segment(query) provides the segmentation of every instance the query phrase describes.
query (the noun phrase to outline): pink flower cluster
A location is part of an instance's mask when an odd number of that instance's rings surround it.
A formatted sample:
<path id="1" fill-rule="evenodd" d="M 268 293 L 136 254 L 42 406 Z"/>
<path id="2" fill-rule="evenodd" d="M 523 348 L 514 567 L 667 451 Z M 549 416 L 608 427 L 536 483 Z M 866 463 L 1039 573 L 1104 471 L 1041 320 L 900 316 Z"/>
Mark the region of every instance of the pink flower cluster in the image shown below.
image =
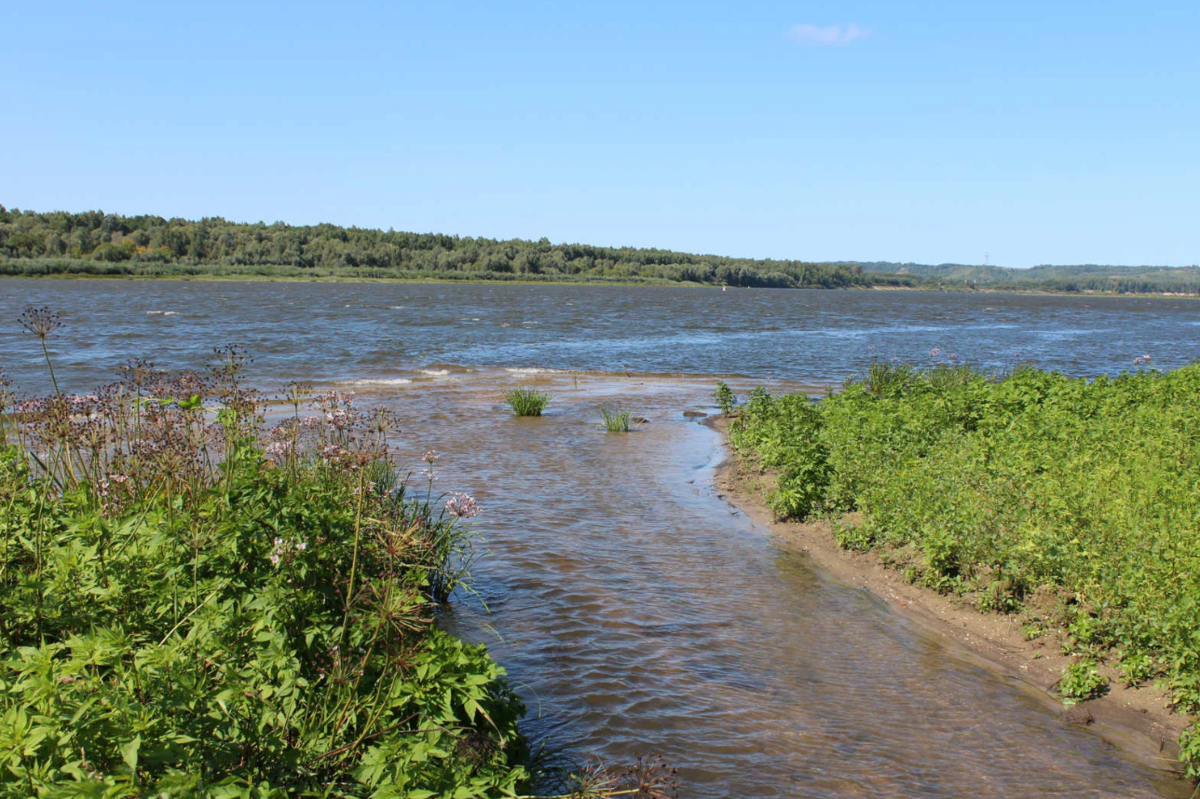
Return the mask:
<path id="1" fill-rule="evenodd" d="M 316 406 L 321 410 L 327 423 L 339 431 L 345 431 L 353 425 L 356 415 L 353 407 L 355 393 L 351 391 L 344 392 L 330 391 L 318 396 L 315 401 Z"/>
<path id="2" fill-rule="evenodd" d="M 122 506 L 121 498 L 114 496 L 115 492 L 125 487 L 129 480 L 128 476 L 121 474 L 111 474 L 100 480 L 97 489 L 98 496 L 101 501 L 101 514 L 106 517 L 120 510 Z"/>
<path id="3" fill-rule="evenodd" d="M 478 504 L 474 498 L 464 493 L 456 493 L 447 500 L 445 506 L 446 510 L 453 515 L 461 519 L 471 518 L 477 515 L 479 511 Z"/>
<path id="4" fill-rule="evenodd" d="M 275 461 L 285 459 L 293 452 L 295 442 L 288 440 L 270 442 L 265 446 L 264 451 L 268 459 Z"/>
<path id="5" fill-rule="evenodd" d="M 272 564 L 277 566 L 285 558 L 293 552 L 302 552 L 306 550 L 307 546 L 306 542 L 286 540 L 282 538 L 275 538 L 273 550 L 270 556 L 270 560 Z"/>

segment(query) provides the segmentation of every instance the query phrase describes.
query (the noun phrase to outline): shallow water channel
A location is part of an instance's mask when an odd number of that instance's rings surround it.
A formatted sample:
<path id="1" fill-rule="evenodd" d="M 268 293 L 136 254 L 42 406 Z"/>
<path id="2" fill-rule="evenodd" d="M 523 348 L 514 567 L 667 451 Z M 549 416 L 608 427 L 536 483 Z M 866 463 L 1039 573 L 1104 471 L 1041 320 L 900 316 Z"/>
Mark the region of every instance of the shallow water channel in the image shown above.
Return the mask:
<path id="1" fill-rule="evenodd" d="M 394 406 L 404 429 L 400 459 L 417 471 L 425 448 L 441 450 L 433 492 L 467 490 L 482 504 L 475 596 L 462 596 L 444 619 L 458 634 L 489 645 L 530 709 L 526 730 L 535 741 L 583 760 L 596 755 L 616 765 L 658 751 L 679 767 L 686 797 L 1140 797 L 1188 795 L 1182 784 L 1143 768 L 1088 731 L 1068 727 L 1030 690 L 986 670 L 864 592 L 827 577 L 803 556 L 786 552 L 714 493 L 710 475 L 724 453 L 717 433 L 682 416 L 685 409 L 709 410 L 715 375 L 726 374 L 739 390 L 775 377 L 835 384 L 874 356 L 924 360 L 933 349 L 954 350 L 964 360 L 997 367 L 1025 359 L 1078 374 L 1114 373 L 1148 351 L 1162 367 L 1182 364 L 1200 352 L 1200 319 L 1193 301 L 943 295 L 890 292 L 822 292 L 514 286 L 339 285 L 0 280 L 0 363 L 26 392 L 48 391 L 36 343 L 13 322 L 23 306 L 48 305 L 63 312 L 66 327 L 52 341 L 61 381 L 72 390 L 88 390 L 129 356 L 149 356 L 164 366 L 197 368 L 214 345 L 240 340 L 258 358 L 251 371 L 266 389 L 296 378 L 360 391 L 362 403 Z M 554 394 L 548 413 L 541 419 L 514 419 L 500 404 L 504 388 L 536 383 Z M 606 434 L 598 419 L 605 404 L 622 406 L 651 421 L 631 434 Z"/>
<path id="2" fill-rule="evenodd" d="M 448 624 L 468 639 L 487 642 L 529 705 L 528 733 L 583 760 L 591 753 L 615 764 L 658 751 L 680 768 L 687 797 L 775 797 L 1152 796 L 1177 794 L 1181 786 L 1134 765 L 1093 734 L 1064 726 L 1028 689 L 990 673 L 890 610 L 870 594 L 829 579 L 803 556 L 783 551 L 715 494 L 709 478 L 723 451 L 717 433 L 681 415 L 688 408 L 709 409 L 707 381 L 548 375 L 536 379 L 555 399 L 541 419 L 510 418 L 500 406 L 498 387 L 514 378 L 485 371 L 425 386 L 397 404 L 413 436 L 407 458 L 414 464 L 425 446 L 441 451 L 435 492 L 450 487 L 471 491 L 483 505 L 484 556 L 474 570 L 479 597 L 457 604 Z M 632 434 L 609 434 L 599 424 L 599 407 L 615 402 L 651 420 Z"/>

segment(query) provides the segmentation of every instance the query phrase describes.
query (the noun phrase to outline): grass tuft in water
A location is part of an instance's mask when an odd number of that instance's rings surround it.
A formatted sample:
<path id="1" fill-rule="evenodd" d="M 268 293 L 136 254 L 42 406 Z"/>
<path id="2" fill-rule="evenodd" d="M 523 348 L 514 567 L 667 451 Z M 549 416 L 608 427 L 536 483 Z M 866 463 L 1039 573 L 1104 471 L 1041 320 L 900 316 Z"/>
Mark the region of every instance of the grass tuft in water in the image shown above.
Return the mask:
<path id="1" fill-rule="evenodd" d="M 601 407 L 602 423 L 608 432 L 630 432 L 636 425 L 632 417 L 631 412 L 615 408 Z"/>
<path id="2" fill-rule="evenodd" d="M 520 387 L 508 391 L 505 395 L 505 401 L 516 416 L 541 416 L 550 399 L 550 395 L 532 388 Z"/>

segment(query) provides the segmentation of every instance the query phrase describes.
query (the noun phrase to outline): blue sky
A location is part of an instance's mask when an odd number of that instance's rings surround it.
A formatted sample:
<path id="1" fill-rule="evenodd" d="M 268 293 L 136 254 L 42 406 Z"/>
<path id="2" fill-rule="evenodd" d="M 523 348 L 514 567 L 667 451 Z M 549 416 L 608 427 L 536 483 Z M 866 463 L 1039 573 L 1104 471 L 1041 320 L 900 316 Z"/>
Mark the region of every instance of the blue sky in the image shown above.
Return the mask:
<path id="1" fill-rule="evenodd" d="M 21 207 L 313 223 L 657 247 L 756 257 L 982 263 L 1025 266 L 1041 263 L 1191 264 L 1200 262 L 1200 6 L 1195 0 L 1140 2 L 696 2 L 514 3 L 0 2 L 5 31 L 0 56 L 0 204 Z"/>

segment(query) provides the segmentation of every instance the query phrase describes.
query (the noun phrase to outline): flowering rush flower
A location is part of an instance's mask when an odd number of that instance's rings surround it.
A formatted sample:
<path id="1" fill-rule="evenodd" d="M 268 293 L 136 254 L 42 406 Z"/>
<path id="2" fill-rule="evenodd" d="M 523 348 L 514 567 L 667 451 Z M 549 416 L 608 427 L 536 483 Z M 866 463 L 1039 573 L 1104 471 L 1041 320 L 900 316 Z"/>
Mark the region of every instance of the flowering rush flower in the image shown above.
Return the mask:
<path id="1" fill-rule="evenodd" d="M 273 542 L 274 546 L 271 554 L 269 558 L 273 565 L 278 566 L 282 559 L 292 552 L 301 552 L 306 550 L 307 546 L 306 542 L 300 541 L 287 540 L 276 537 Z"/>
<path id="2" fill-rule="evenodd" d="M 447 500 L 445 506 L 446 510 L 453 515 L 461 519 L 471 518 L 477 515 L 479 511 L 478 504 L 474 498 L 464 493 L 456 493 Z"/>
<path id="3" fill-rule="evenodd" d="M 269 443 L 264 449 L 265 454 L 269 460 L 277 460 L 288 457 L 293 447 L 293 442 L 285 440 L 283 441 L 277 441 Z"/>
<path id="4" fill-rule="evenodd" d="M 430 449 L 425 451 L 422 457 L 422 460 L 431 465 L 435 463 L 439 459 L 440 455 L 436 449 Z"/>

